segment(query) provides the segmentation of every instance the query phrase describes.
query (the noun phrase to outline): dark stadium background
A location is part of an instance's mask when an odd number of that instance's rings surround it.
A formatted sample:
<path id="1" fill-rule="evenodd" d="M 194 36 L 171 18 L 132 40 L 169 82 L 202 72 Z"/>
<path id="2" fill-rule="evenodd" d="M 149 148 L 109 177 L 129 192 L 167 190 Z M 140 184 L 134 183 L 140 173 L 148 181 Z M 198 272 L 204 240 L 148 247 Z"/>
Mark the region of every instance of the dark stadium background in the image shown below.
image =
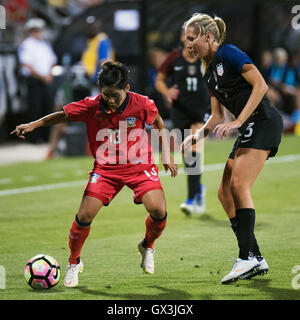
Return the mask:
<path id="1" fill-rule="evenodd" d="M 148 53 L 151 48 L 159 48 L 167 52 L 178 46 L 179 32 L 183 22 L 194 12 L 203 12 L 220 16 L 226 21 L 228 32 L 226 41 L 237 45 L 251 56 L 257 66 L 261 67 L 261 55 L 263 50 L 278 47 L 283 47 L 292 52 L 300 49 L 299 33 L 296 39 L 291 24 L 292 15 L 290 10 L 298 1 L 250 1 L 193 1 L 189 0 L 159 1 L 102 1 L 99 5 L 89 8 L 79 15 L 70 16 L 64 8 L 49 9 L 46 0 L 27 0 L 30 7 L 26 18 L 39 17 L 45 20 L 48 28 L 51 32 L 51 41 L 59 60 L 58 64 L 62 63 L 63 54 L 70 53 L 72 57 L 72 63 L 79 60 L 83 42 L 83 32 L 85 21 L 88 16 L 93 15 L 101 20 L 103 24 L 103 30 L 108 33 L 115 47 L 117 60 L 129 65 L 131 72 L 131 89 L 140 93 L 151 95 L 153 90 L 149 84 L 147 72 L 150 63 Z M 18 96 L 21 101 L 21 110 L 13 112 L 9 95 L 6 96 L 7 109 L 4 119 L 0 120 L 0 144 L 16 138 L 9 137 L 9 131 L 24 118 L 27 108 L 22 90 L 22 81 L 17 63 L 14 76 L 18 79 Z M 135 31 L 118 31 L 114 29 L 114 12 L 120 9 L 135 9 L 139 11 L 140 17 L 140 28 Z M 16 36 L 16 23 L 7 21 L 6 30 L 0 30 L 0 59 L 5 55 L 16 55 L 18 43 Z M 59 85 L 60 78 L 55 79 L 54 87 Z M 7 1 L 1 0 L 0 5 Z M 168 117 L 167 112 L 164 118 Z"/>

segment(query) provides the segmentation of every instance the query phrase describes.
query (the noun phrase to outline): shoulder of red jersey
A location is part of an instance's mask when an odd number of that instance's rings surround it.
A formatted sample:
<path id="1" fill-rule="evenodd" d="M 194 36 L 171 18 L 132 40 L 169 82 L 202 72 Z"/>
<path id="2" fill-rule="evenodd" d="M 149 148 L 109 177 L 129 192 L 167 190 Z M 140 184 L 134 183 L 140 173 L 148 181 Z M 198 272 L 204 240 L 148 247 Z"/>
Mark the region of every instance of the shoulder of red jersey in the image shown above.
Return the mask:
<path id="1" fill-rule="evenodd" d="M 68 119 L 72 121 L 80 121 L 87 122 L 90 117 L 94 114 L 98 108 L 99 104 L 100 95 L 97 96 L 93 97 L 87 97 L 79 101 L 68 103 L 63 109 L 65 114 Z"/>
<path id="2" fill-rule="evenodd" d="M 85 98 L 87 103 L 87 106 L 91 107 L 96 106 L 98 106 L 100 98 L 101 98 L 101 94 L 100 94 L 96 96 L 87 97 Z"/>
<path id="3" fill-rule="evenodd" d="M 152 124 L 155 118 L 158 113 L 158 111 L 154 101 L 147 96 L 142 95 L 134 92 L 130 92 L 131 100 L 131 104 L 137 112 L 141 114 L 144 121 L 148 124 Z"/>
<path id="4" fill-rule="evenodd" d="M 149 104 L 149 101 L 154 101 L 152 100 L 147 96 L 130 91 L 129 93 L 131 97 L 132 101 L 132 103 L 133 103 L 137 104 L 141 106 L 145 106 L 145 105 Z"/>

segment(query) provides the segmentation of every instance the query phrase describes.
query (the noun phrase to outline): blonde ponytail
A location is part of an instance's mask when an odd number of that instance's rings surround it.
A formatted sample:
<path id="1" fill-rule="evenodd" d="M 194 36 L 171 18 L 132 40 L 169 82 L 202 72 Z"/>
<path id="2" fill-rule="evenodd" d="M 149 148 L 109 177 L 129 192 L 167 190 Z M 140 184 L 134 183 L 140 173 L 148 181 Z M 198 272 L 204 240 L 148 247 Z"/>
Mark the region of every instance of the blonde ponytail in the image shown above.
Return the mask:
<path id="1" fill-rule="evenodd" d="M 226 37 L 226 25 L 224 21 L 222 21 L 224 20 L 220 18 L 216 16 L 215 15 L 214 20 L 219 30 L 219 36 L 218 43 L 221 45 L 224 41 Z"/>

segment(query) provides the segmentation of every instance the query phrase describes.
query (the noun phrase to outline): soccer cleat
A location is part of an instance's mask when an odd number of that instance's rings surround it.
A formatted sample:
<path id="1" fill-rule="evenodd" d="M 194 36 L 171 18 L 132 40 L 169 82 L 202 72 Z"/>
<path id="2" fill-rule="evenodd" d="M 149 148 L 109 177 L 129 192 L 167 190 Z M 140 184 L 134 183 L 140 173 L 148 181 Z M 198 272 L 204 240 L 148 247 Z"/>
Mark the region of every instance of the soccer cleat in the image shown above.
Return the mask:
<path id="1" fill-rule="evenodd" d="M 188 198 L 185 202 L 180 205 L 181 211 L 185 213 L 186 215 L 190 215 L 193 213 L 199 214 L 199 215 L 203 214 L 206 210 L 206 189 L 204 184 L 201 184 L 199 193 L 197 193 L 193 199 Z"/>
<path id="2" fill-rule="evenodd" d="M 194 200 L 192 199 L 187 199 L 185 202 L 180 205 L 180 207 L 181 211 L 185 213 L 187 215 L 191 215 L 194 211 Z"/>
<path id="3" fill-rule="evenodd" d="M 201 184 L 200 187 L 200 192 L 195 195 L 194 202 L 194 212 L 201 215 L 202 214 L 205 212 L 206 208 L 206 189 L 204 184 Z"/>
<path id="4" fill-rule="evenodd" d="M 67 269 L 66 275 L 64 281 L 64 285 L 67 287 L 76 287 L 78 284 L 78 274 L 82 272 L 83 270 L 83 263 L 80 259 L 80 262 L 77 264 L 68 264 Z"/>
<path id="5" fill-rule="evenodd" d="M 250 279 L 258 275 L 262 275 L 266 274 L 269 270 L 269 267 L 265 259 L 263 258 L 260 260 L 258 260 L 259 266 L 258 268 L 252 271 L 247 273 L 240 277 L 240 279 L 247 280 L 245 279 Z"/>
<path id="6" fill-rule="evenodd" d="M 250 272 L 254 271 L 259 268 L 259 263 L 257 259 L 254 257 L 255 258 L 245 260 L 239 259 L 241 258 L 236 259 L 236 260 L 232 269 L 230 273 L 223 277 L 222 281 L 220 282 L 223 284 L 229 284 L 229 283 L 237 281 L 239 279 L 244 275 Z"/>
<path id="7" fill-rule="evenodd" d="M 142 244 L 144 240 L 142 240 L 138 245 L 138 250 L 142 256 L 141 268 L 143 269 L 144 273 L 153 275 L 152 274 L 154 273 L 154 256 L 155 249 L 151 248 L 145 248 Z"/>

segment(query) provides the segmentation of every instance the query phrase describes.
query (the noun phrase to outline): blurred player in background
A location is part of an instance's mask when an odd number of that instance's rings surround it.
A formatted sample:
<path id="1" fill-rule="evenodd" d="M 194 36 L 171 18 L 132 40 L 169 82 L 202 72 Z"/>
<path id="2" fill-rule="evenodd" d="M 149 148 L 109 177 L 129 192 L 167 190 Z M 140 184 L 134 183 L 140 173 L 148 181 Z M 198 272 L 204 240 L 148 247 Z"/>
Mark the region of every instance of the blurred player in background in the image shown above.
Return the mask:
<path id="1" fill-rule="evenodd" d="M 184 136 L 184 129 L 190 129 L 192 134 L 202 127 L 208 119 L 210 115 L 210 100 L 206 84 L 201 73 L 201 60 L 185 47 L 185 31 L 182 27 L 180 39 L 183 47 L 173 50 L 166 58 L 160 66 L 156 80 L 156 88 L 166 99 L 172 108 L 171 113 L 174 128 L 179 128 L 183 139 Z M 180 205 L 182 211 L 188 215 L 194 212 L 202 215 L 206 211 L 205 186 L 201 182 L 200 154 L 196 152 L 195 145 L 186 152 L 184 159 L 187 175 L 188 195 L 186 201 Z M 167 81 L 170 76 L 171 80 L 171 86 L 169 87 Z M 199 167 L 195 171 L 195 165 Z"/>
<path id="2" fill-rule="evenodd" d="M 217 17 L 213 18 L 208 15 L 196 13 L 185 23 L 186 31 L 187 47 L 202 60 L 202 71 L 210 91 L 211 99 L 212 115 L 202 128 L 194 135 L 189 136 L 182 144 L 182 148 L 201 139 L 211 132 L 216 133 L 216 138 L 222 138 L 234 129 L 239 129 L 239 135 L 230 154 L 226 164 L 218 194 L 219 199 L 230 220 L 232 228 L 237 237 L 239 248 L 239 256 L 229 274 L 223 277 L 222 283 L 226 284 L 241 279 L 248 279 L 254 276 L 268 272 L 269 268 L 267 262 L 262 256 L 254 234 L 255 216 L 255 211 L 251 193 L 252 186 L 268 158 L 276 155 L 281 139 L 283 124 L 279 112 L 271 106 L 265 95 L 268 89 L 264 79 L 249 57 L 241 50 L 231 44 L 223 44 L 226 34 L 226 26 L 223 20 Z M 221 104 L 234 114 L 236 120 L 224 123 L 223 110 Z"/>
<path id="3" fill-rule="evenodd" d="M 167 215 L 165 198 L 158 174 L 158 167 L 154 164 L 152 150 L 146 139 L 145 124 L 151 125 L 163 132 L 164 124 L 153 101 L 147 97 L 129 91 L 130 87 L 128 81 L 128 68 L 121 63 L 105 62 L 98 78 L 98 83 L 101 93 L 95 97 L 88 97 L 80 101 L 71 103 L 64 107 L 64 111 L 56 112 L 36 121 L 18 126 L 12 133 L 24 139 L 24 135 L 42 126 L 48 126 L 68 121 L 81 121 L 86 123 L 89 143 L 91 152 L 95 159 L 94 167 L 90 174 L 90 178 L 86 187 L 79 210 L 71 226 L 69 237 L 70 256 L 64 283 L 68 287 L 75 287 L 78 283 L 78 274 L 83 270 L 83 263 L 80 257 L 82 247 L 89 234 L 92 221 L 103 206 L 107 206 L 125 185 L 134 190 L 134 202 L 138 204 L 143 203 L 148 214 L 146 221 L 146 230 L 145 237 L 138 245 L 138 249 L 142 256 L 141 266 L 145 273 L 154 274 L 154 242 L 161 234 L 165 228 Z M 162 152 L 165 170 L 170 170 L 172 178 L 177 175 L 177 168 L 171 156 L 167 140 L 162 136 Z"/>

